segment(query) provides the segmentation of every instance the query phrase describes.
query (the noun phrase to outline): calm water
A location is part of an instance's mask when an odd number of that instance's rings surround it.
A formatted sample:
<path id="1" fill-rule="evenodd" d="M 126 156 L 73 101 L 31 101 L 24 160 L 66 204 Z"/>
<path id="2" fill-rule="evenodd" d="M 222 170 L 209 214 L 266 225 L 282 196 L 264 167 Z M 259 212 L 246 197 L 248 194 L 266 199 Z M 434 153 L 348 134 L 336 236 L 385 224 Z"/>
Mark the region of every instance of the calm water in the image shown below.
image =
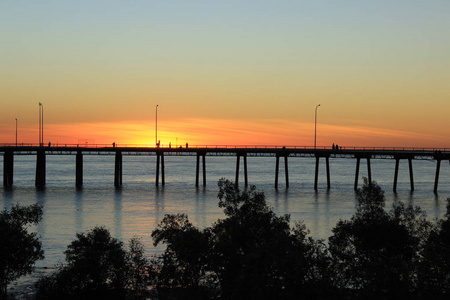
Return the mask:
<path id="1" fill-rule="evenodd" d="M 150 234 L 166 213 L 186 213 L 194 224 L 200 227 L 210 226 L 216 220 L 223 217 L 222 210 L 217 207 L 217 180 L 224 177 L 234 181 L 236 157 L 206 157 L 207 173 L 207 187 L 194 188 L 196 157 L 166 157 L 166 187 L 154 187 L 156 160 L 155 156 L 123 156 L 123 189 L 114 190 L 114 156 L 84 155 L 84 185 L 83 190 L 77 191 L 75 187 L 75 156 L 47 156 L 47 187 L 43 192 L 34 189 L 35 156 L 15 156 L 14 187 L 10 192 L 0 187 L 0 208 L 9 207 L 17 202 L 23 205 L 38 203 L 43 206 L 44 214 L 42 222 L 34 228 L 42 238 L 46 259 L 37 263 L 37 267 L 52 267 L 59 261 L 65 260 L 63 252 L 71 241 L 75 239 L 75 234 L 99 225 L 104 225 L 110 230 L 113 236 L 126 242 L 134 236 L 141 237 L 149 255 L 159 252 L 163 248 L 154 248 Z M 327 193 L 326 186 L 325 161 L 321 161 L 318 192 L 313 192 L 315 159 L 295 157 L 289 159 L 290 189 L 284 189 L 284 165 L 280 163 L 280 187 L 277 192 L 274 187 L 275 158 L 248 157 L 249 183 L 265 192 L 268 202 L 278 214 L 290 214 L 292 222 L 303 220 L 313 237 L 326 239 L 331 233 L 331 229 L 339 219 L 349 219 L 355 211 L 355 195 L 353 187 L 355 160 L 342 158 L 330 159 L 331 175 L 331 190 Z M 450 165 L 442 163 L 439 192 L 436 196 L 433 192 L 436 161 L 413 161 L 415 185 L 414 193 L 410 192 L 409 177 L 407 161 L 401 161 L 397 195 L 392 194 L 392 185 L 395 160 L 372 160 L 372 176 L 386 191 L 387 206 L 391 207 L 394 202 L 399 201 L 421 206 L 431 218 L 440 218 L 445 214 L 446 200 L 450 195 Z M 365 161 L 361 160 L 360 176 L 367 176 Z M 243 172 L 239 180 L 243 183 Z"/>

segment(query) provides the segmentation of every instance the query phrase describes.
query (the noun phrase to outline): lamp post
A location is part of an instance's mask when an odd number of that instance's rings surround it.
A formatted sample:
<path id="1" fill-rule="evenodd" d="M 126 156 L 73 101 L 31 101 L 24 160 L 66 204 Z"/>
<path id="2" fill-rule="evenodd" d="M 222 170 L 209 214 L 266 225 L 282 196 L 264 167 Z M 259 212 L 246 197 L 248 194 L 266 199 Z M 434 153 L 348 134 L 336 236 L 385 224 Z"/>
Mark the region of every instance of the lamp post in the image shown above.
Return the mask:
<path id="1" fill-rule="evenodd" d="M 156 116 L 155 121 L 156 119 L 155 125 L 156 123 L 155 132 L 155 142 L 156 146 L 158 146 L 157 133 L 158 133 L 157 129 L 158 115 L 158 106 L 160 105 L 156 105 Z"/>
<path id="2" fill-rule="evenodd" d="M 18 135 L 18 120 L 19 119 L 15 118 L 15 126 L 16 124 L 15 128 L 16 126 L 15 130 L 16 128 L 15 133 L 16 133 L 15 138 L 15 143 L 17 148 L 18 142 L 18 137 L 17 139 Z"/>
<path id="3" fill-rule="evenodd" d="M 320 105 L 321 104 L 318 104 L 315 109 L 315 128 L 314 143 L 314 149 L 316 149 L 316 139 L 317 133 L 316 135 L 317 129 L 317 110 Z"/>
<path id="4" fill-rule="evenodd" d="M 43 109 L 43 105 L 40 101 L 39 103 L 39 146 L 43 146 L 44 136 L 44 118 Z"/>

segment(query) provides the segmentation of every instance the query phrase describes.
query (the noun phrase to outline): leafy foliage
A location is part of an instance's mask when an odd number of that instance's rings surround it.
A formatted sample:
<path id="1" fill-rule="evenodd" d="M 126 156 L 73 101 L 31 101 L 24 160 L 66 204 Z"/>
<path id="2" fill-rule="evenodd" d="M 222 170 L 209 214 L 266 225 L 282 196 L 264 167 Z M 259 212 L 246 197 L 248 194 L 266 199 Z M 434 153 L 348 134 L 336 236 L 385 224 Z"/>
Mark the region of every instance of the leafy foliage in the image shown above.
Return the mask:
<path id="1" fill-rule="evenodd" d="M 419 208 L 407 207 L 400 203 L 389 212 L 384 211 L 385 201 L 384 194 L 380 187 L 374 182 L 369 184 L 365 178 L 365 185 L 358 192 L 358 204 L 357 211 L 351 220 L 339 221 L 333 230 L 333 234 L 329 239 L 329 247 L 333 261 L 332 268 L 334 272 L 332 277 L 338 289 L 350 291 L 353 296 L 370 298 L 401 297 L 412 296 L 416 288 L 417 267 L 420 260 L 422 240 L 429 234 L 432 226 L 426 219 L 425 215 Z"/>
<path id="2" fill-rule="evenodd" d="M 248 190 L 240 191 L 232 182 L 222 179 L 219 183 L 219 206 L 223 208 L 226 218 L 219 220 L 210 227 L 200 230 L 194 227 L 189 221 L 186 215 L 167 215 L 156 230 L 152 234 L 156 245 L 160 243 L 167 243 L 167 249 L 159 259 L 160 271 L 157 275 L 156 287 L 161 298 L 168 298 L 187 294 L 200 298 L 244 299 L 303 298 L 310 298 L 320 292 L 325 286 L 320 270 L 324 266 L 319 263 L 325 258 L 326 247 L 321 243 L 308 238 L 306 228 L 300 224 L 291 229 L 289 214 L 278 217 L 266 203 L 264 194 L 252 187 Z"/>
<path id="3" fill-rule="evenodd" d="M 107 229 L 103 227 L 96 227 L 85 233 L 77 233 L 77 239 L 70 244 L 65 252 L 67 265 L 62 265 L 56 273 L 42 279 L 38 284 L 37 299 L 56 299 L 64 296 L 65 299 L 77 299 L 86 297 L 98 299 L 125 299 L 129 294 L 137 298 L 143 293 L 147 285 L 145 268 L 147 262 L 143 255 L 143 248 L 138 240 L 131 240 L 129 253 L 124 248 L 123 243 L 112 237 Z"/>
<path id="4" fill-rule="evenodd" d="M 425 244 L 423 254 L 424 258 L 419 275 L 419 281 L 421 285 L 421 290 L 423 294 L 435 299 L 448 299 L 450 296 L 450 234 L 450 197 L 447 201 L 447 211 L 444 219 L 439 221 L 436 227 L 431 232 Z"/>
<path id="5" fill-rule="evenodd" d="M 36 261 L 44 258 L 43 251 L 41 248 L 41 243 L 37 237 L 36 233 L 29 233 L 27 228 L 31 225 L 36 225 L 42 218 L 43 212 L 41 207 L 35 204 L 27 207 L 17 205 L 13 206 L 10 211 L 4 209 L 0 214 L 0 298 L 6 298 L 7 294 L 7 284 L 12 281 L 24 275 L 29 274 L 33 271 L 33 266 Z"/>
<path id="6" fill-rule="evenodd" d="M 375 182 L 364 181 L 364 186 L 357 191 L 357 210 L 350 220 L 340 220 L 333 229 L 327 245 L 308 236 L 308 231 L 302 223 L 291 224 L 289 215 L 277 216 L 267 204 L 263 193 L 257 191 L 255 187 L 241 191 L 230 181 L 221 178 L 219 182 L 219 207 L 223 208 L 225 217 L 203 229 L 196 228 L 185 214 L 166 215 L 152 234 L 154 245 L 166 244 L 165 251 L 148 262 L 143 256 L 144 248 L 138 240 L 131 240 L 128 251 L 124 249 L 122 242 L 112 238 L 105 228 L 97 227 L 86 233 L 78 234 L 65 253 L 67 264 L 60 267 L 58 272 L 41 280 L 37 299 L 74 299 L 85 298 L 108 299 L 141 299 L 149 296 L 153 299 L 365 299 L 409 298 L 414 299 L 448 299 L 450 291 L 450 198 L 445 218 L 436 224 L 430 222 L 420 208 L 396 203 L 390 211 L 386 210 L 384 192 Z M 14 213 L 19 220 L 24 212 Z"/>

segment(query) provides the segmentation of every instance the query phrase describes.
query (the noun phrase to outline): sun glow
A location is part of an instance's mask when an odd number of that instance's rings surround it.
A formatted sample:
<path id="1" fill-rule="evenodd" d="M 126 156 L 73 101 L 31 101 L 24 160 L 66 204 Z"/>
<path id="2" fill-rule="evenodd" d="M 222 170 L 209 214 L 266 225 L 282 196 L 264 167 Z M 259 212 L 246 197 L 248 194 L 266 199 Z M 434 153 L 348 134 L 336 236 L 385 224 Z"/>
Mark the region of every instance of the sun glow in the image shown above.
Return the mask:
<path id="1" fill-rule="evenodd" d="M 192 146 L 293 146 L 312 147 L 314 143 L 314 123 L 296 122 L 285 120 L 273 119 L 241 121 L 221 119 L 199 119 L 166 120 L 158 124 L 158 138 L 161 147 L 185 147 L 186 143 Z M 101 145 L 112 145 L 152 147 L 156 146 L 156 130 L 154 122 L 127 122 L 74 123 L 68 124 L 49 124 L 45 126 L 44 142 L 54 145 L 94 144 Z M 414 147 L 443 148 L 447 146 L 443 136 L 369 127 L 322 124 L 317 125 L 317 147 L 330 147 L 333 143 L 338 144 L 342 147 Z M 36 144 L 38 139 L 37 127 L 29 125 L 21 127 L 18 136 L 18 143 Z M 5 126 L 6 130 L 0 134 L 0 139 L 14 143 L 14 128 Z M 421 146 L 417 145 L 417 140 L 421 140 Z"/>

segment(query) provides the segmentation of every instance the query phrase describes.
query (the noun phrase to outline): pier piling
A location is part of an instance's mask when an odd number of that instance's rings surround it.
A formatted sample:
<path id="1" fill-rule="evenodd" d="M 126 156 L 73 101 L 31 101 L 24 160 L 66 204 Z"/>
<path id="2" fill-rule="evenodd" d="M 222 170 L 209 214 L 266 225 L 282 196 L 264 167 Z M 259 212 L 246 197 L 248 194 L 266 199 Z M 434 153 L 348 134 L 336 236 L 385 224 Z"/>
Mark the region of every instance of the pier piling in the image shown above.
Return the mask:
<path id="1" fill-rule="evenodd" d="M 14 155 L 13 151 L 6 151 L 4 154 L 3 160 L 4 165 L 3 170 L 3 181 L 4 187 L 5 187 L 9 188 L 13 186 L 13 177 L 14 159 Z"/>
<path id="2" fill-rule="evenodd" d="M 367 170 L 368 174 L 369 186 L 373 185 L 372 184 L 371 166 L 371 162 L 370 157 L 367 157 Z"/>
<path id="3" fill-rule="evenodd" d="M 81 188 L 83 184 L 83 156 L 82 151 L 77 151 L 76 158 L 76 186 L 77 188 Z"/>
<path id="4" fill-rule="evenodd" d="M 156 175 L 155 186 L 159 186 L 159 182 L 160 166 L 161 168 L 161 182 L 164 187 L 165 183 L 165 173 L 164 156 L 164 152 L 162 151 L 157 151 L 156 153 L 157 157 L 156 166 Z"/>
<path id="5" fill-rule="evenodd" d="M 285 172 L 285 176 L 286 188 L 289 188 L 289 186 L 288 159 L 289 153 L 283 152 L 285 153 L 276 153 L 276 161 L 275 180 L 275 189 L 278 189 L 278 184 L 279 170 L 279 166 L 280 156 L 283 156 L 284 158 Z"/>
<path id="6" fill-rule="evenodd" d="M 37 150 L 36 157 L 36 168 L 35 185 L 37 188 L 41 188 L 45 187 L 46 183 L 46 157 L 45 150 L 41 148 Z"/>
<path id="7" fill-rule="evenodd" d="M 206 158 L 205 160 L 206 153 L 197 152 L 196 169 L 196 181 L 195 186 L 197 187 L 199 186 L 199 182 L 200 164 L 200 156 L 202 159 L 202 168 L 203 182 L 203 186 L 206 186 L 206 163 L 205 165 Z"/>
<path id="8" fill-rule="evenodd" d="M 415 149 L 395 148 L 389 149 L 379 148 L 367 149 L 361 148 L 333 150 L 325 149 L 316 149 L 301 147 L 240 147 L 194 147 L 190 148 L 154 147 L 122 147 L 98 145 L 96 147 L 75 145 L 53 146 L 49 147 L 30 145 L 0 146 L 0 155 L 3 155 L 3 185 L 7 188 L 13 186 L 14 172 L 14 161 L 16 155 L 36 155 L 36 162 L 35 185 L 38 189 L 46 186 L 46 155 L 76 155 L 75 186 L 80 189 L 83 185 L 84 155 L 115 155 L 114 186 L 122 187 L 123 168 L 123 155 L 141 155 L 141 153 L 148 153 L 156 156 L 156 175 L 155 186 L 159 185 L 160 175 L 162 185 L 165 185 L 165 168 L 164 155 L 177 155 L 188 156 L 197 155 L 196 176 L 195 186 L 199 187 L 200 171 L 203 176 L 203 185 L 206 186 L 206 156 L 236 156 L 236 166 L 235 183 L 239 184 L 241 157 L 243 158 L 245 187 L 248 186 L 247 156 L 276 157 L 275 180 L 275 189 L 278 189 L 280 165 L 280 157 L 284 157 L 285 188 L 290 188 L 288 161 L 289 156 L 296 157 L 315 157 L 314 190 L 318 189 L 320 159 L 324 156 L 326 164 L 326 171 L 327 189 L 331 188 L 330 158 L 351 158 L 356 159 L 356 168 L 354 182 L 354 190 L 358 189 L 358 180 L 360 175 L 361 159 L 367 159 L 367 174 L 369 185 L 372 184 L 371 159 L 395 159 L 393 190 L 397 191 L 398 184 L 399 166 L 401 160 L 408 160 L 410 187 L 414 192 L 413 160 L 436 160 L 436 168 L 433 192 L 437 192 L 440 176 L 441 160 L 450 160 L 450 151 L 446 149 Z M 201 162 L 203 167 L 201 172 L 200 167 Z"/>
<path id="9" fill-rule="evenodd" d="M 114 185 L 116 188 L 120 188 L 122 185 L 122 167 L 123 163 L 122 152 L 120 151 L 116 151 L 115 156 L 115 166 L 114 181 Z"/>
<path id="10" fill-rule="evenodd" d="M 356 169 L 355 173 L 354 188 L 355 192 L 358 188 L 359 171 L 360 167 L 360 157 L 356 157 L 357 161 L 356 162 Z"/>
<path id="11" fill-rule="evenodd" d="M 326 156 L 326 166 L 327 182 L 327 189 L 329 190 L 331 188 L 330 175 L 329 157 L 330 156 Z"/>
<path id="12" fill-rule="evenodd" d="M 319 163 L 320 157 L 325 157 L 326 161 L 326 169 L 327 183 L 327 187 L 328 191 L 331 187 L 330 172 L 329 158 L 329 154 L 324 154 L 320 155 L 316 154 L 315 174 L 314 181 L 314 190 L 316 190 L 317 192 L 318 186 L 318 181 L 319 167 Z"/>
<path id="13" fill-rule="evenodd" d="M 319 156 L 316 156 L 315 172 L 314 183 L 314 190 L 316 190 L 317 192 L 318 186 L 318 181 L 319 165 Z"/>
<path id="14" fill-rule="evenodd" d="M 410 181 L 411 191 L 414 191 L 414 181 L 413 174 L 412 159 L 414 159 L 410 157 L 409 159 L 408 157 L 409 171 L 410 177 Z"/>
<path id="15" fill-rule="evenodd" d="M 394 177 L 393 190 L 395 194 L 397 191 L 397 185 L 398 175 L 399 163 L 400 159 L 399 158 L 395 158 L 395 166 Z"/>
<path id="16" fill-rule="evenodd" d="M 437 193 L 438 183 L 439 179 L 440 167 L 441 163 L 441 159 L 438 158 L 436 161 L 437 161 L 435 177 L 434 189 L 434 193 Z"/>
<path id="17" fill-rule="evenodd" d="M 243 157 L 244 169 L 244 181 L 245 187 L 248 187 L 248 183 L 247 164 L 247 155 L 244 151 L 243 153 L 238 153 L 236 154 L 237 158 L 236 165 L 235 184 L 237 186 L 238 186 L 239 178 L 240 164 L 240 160 L 241 156 Z"/>

